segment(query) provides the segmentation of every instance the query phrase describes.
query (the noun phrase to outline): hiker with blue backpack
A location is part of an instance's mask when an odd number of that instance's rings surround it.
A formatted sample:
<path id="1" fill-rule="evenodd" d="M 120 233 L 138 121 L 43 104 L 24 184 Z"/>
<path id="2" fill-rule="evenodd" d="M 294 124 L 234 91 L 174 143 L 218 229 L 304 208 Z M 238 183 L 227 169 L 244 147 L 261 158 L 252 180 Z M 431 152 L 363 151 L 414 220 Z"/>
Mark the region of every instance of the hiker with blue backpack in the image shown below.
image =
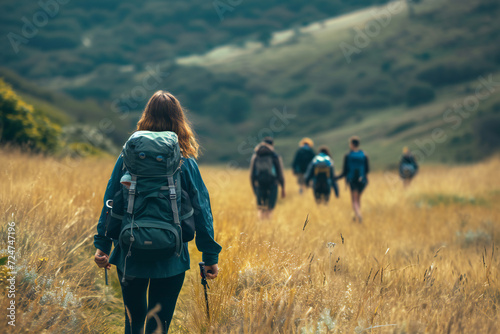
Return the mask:
<path id="1" fill-rule="evenodd" d="M 251 185 L 257 200 L 260 219 L 266 219 L 270 218 L 276 204 L 278 195 L 278 186 L 281 186 L 281 195 L 283 199 L 285 196 L 284 169 L 281 157 L 275 152 L 273 144 L 274 140 L 270 137 L 266 137 L 261 143 L 256 146 L 250 164 L 250 175 Z"/>
<path id="2" fill-rule="evenodd" d="M 322 203 L 327 204 L 330 198 L 331 188 L 333 188 L 337 199 L 339 196 L 339 192 L 335 176 L 334 165 L 329 149 L 325 146 L 321 146 L 319 149 L 319 154 L 313 158 L 305 174 L 305 182 L 307 185 L 313 180 L 313 188 L 315 199 L 318 205 Z"/>
<path id="3" fill-rule="evenodd" d="M 125 144 L 113 170 L 104 195 L 104 205 L 97 226 L 97 233 L 94 237 L 94 244 L 97 249 L 94 260 L 100 268 L 110 269 L 112 264 L 116 266 L 125 308 L 125 334 L 154 333 L 167 333 L 184 279 L 186 270 L 191 269 L 187 242 L 193 239 L 196 230 L 196 246 L 202 253 L 207 279 L 215 279 L 218 274 L 218 257 L 221 247 L 214 239 L 213 221 L 209 195 L 200 174 L 196 161 L 198 154 L 198 143 L 179 102 L 172 94 L 159 90 L 151 97 L 137 125 L 137 129 Z"/>
<path id="4" fill-rule="evenodd" d="M 405 187 L 409 186 L 412 180 L 418 172 L 419 167 L 414 156 L 410 151 L 408 147 L 403 147 L 403 154 L 400 161 L 399 168 L 399 173 Z"/>
<path id="5" fill-rule="evenodd" d="M 299 148 L 296 153 L 294 157 L 292 165 L 292 169 L 294 174 L 297 178 L 299 186 L 299 193 L 302 194 L 305 186 L 306 186 L 305 178 L 305 174 L 311 162 L 315 156 L 315 153 L 313 149 L 314 143 L 310 138 L 304 137 L 299 143 Z"/>
<path id="6" fill-rule="evenodd" d="M 340 179 L 345 176 L 346 181 L 346 185 L 350 186 L 352 205 L 355 215 L 353 218 L 354 222 L 357 219 L 360 224 L 362 222 L 361 207 L 361 196 L 368 183 L 367 175 L 369 172 L 369 161 L 367 156 L 363 151 L 359 149 L 360 143 L 359 137 L 354 136 L 349 139 L 350 152 L 344 156 L 344 161 L 342 173 L 336 179 Z"/>

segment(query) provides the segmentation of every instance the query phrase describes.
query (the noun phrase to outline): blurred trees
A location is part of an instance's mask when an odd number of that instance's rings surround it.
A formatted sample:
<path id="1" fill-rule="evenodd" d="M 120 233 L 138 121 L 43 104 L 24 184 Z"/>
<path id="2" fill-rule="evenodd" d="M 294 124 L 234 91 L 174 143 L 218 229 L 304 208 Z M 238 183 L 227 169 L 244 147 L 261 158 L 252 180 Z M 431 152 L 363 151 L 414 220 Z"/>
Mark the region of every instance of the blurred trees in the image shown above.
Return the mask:
<path id="1" fill-rule="evenodd" d="M 228 90 L 222 90 L 210 96 L 206 101 L 203 112 L 211 116 L 218 121 L 228 121 L 231 123 L 239 123 L 245 120 L 248 116 L 251 109 L 251 102 L 250 98 L 243 94 Z"/>
<path id="2" fill-rule="evenodd" d="M 476 120 L 474 128 L 475 133 L 479 140 L 482 149 L 488 152 L 488 153 L 500 147 L 500 131 L 499 133 L 500 125 L 500 115 L 496 114 L 491 114 L 493 115 L 488 115 L 477 120 Z"/>
<path id="3" fill-rule="evenodd" d="M 416 106 L 422 104 L 432 101 L 435 97 L 435 93 L 431 86 L 424 85 L 414 85 L 409 88 L 407 92 L 406 100 L 406 104 L 410 107 Z"/>
<path id="4" fill-rule="evenodd" d="M 15 93 L 10 86 L 0 79 L 0 143 L 13 143 L 13 144 L 27 147 L 35 151 L 46 152 L 54 152 L 58 146 L 58 138 L 61 133 L 61 129 L 59 125 L 52 123 L 47 116 L 36 110 L 30 105 L 21 100 Z"/>

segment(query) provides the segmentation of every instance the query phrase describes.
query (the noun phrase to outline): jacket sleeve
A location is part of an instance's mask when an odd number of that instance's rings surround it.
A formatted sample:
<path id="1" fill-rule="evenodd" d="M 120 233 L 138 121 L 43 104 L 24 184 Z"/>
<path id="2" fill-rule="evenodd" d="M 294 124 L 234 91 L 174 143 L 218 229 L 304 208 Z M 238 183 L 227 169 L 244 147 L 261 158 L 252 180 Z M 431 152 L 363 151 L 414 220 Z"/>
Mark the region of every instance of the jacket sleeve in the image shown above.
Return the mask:
<path id="1" fill-rule="evenodd" d="M 339 195 L 339 191 L 335 176 L 335 170 L 333 166 L 331 166 L 330 169 L 331 179 L 332 183 L 332 187 L 334 190 L 335 194 L 338 199 Z"/>
<path id="2" fill-rule="evenodd" d="M 112 247 L 112 240 L 105 236 L 105 232 L 106 226 L 105 227 L 107 209 L 106 205 L 106 201 L 113 198 L 114 194 L 119 190 L 120 186 L 120 180 L 122 172 L 123 161 L 121 155 L 117 159 L 110 178 L 107 185 L 103 200 L 103 206 L 100 217 L 97 224 L 97 234 L 94 235 L 94 246 L 98 249 L 109 255 Z"/>
<path id="3" fill-rule="evenodd" d="M 294 173 L 298 173 L 299 171 L 299 152 L 298 150 L 295 154 L 292 165 L 292 169 Z"/>
<path id="4" fill-rule="evenodd" d="M 347 153 L 344 157 L 342 173 L 338 176 L 337 175 L 336 180 L 340 179 L 346 176 L 348 172 L 347 159 Z"/>
<path id="5" fill-rule="evenodd" d="M 284 169 L 282 160 L 281 156 L 277 155 L 276 156 L 276 166 L 275 166 L 278 172 L 277 174 L 278 179 L 278 183 L 280 184 L 283 189 L 285 185 L 284 174 Z"/>
<path id="6" fill-rule="evenodd" d="M 251 158 L 250 165 L 250 169 L 249 167 L 250 173 L 250 180 L 253 188 L 255 181 L 255 175 L 254 171 L 255 165 L 256 154 L 254 153 Z"/>
<path id="7" fill-rule="evenodd" d="M 195 242 L 198 249 L 202 254 L 202 258 L 206 265 L 210 266 L 218 263 L 218 255 L 222 248 L 214 239 L 213 219 L 209 195 L 208 191 L 202 179 L 197 163 L 192 159 L 186 159 L 183 165 L 187 165 L 184 171 L 186 174 L 186 189 L 191 199 L 194 211 L 194 217 L 196 232 Z"/>
<path id="8" fill-rule="evenodd" d="M 418 165 L 414 156 L 412 154 L 411 159 L 411 161 L 413 165 L 414 166 L 416 171 L 418 171 Z"/>
<path id="9" fill-rule="evenodd" d="M 367 155 L 365 153 L 365 173 L 368 174 L 370 170 L 369 165 L 369 159 Z"/>
<path id="10" fill-rule="evenodd" d="M 312 162 L 309 164 L 304 177 L 305 177 L 305 184 L 308 185 L 312 179 L 314 174 L 313 172 L 314 168 L 314 163 Z"/>

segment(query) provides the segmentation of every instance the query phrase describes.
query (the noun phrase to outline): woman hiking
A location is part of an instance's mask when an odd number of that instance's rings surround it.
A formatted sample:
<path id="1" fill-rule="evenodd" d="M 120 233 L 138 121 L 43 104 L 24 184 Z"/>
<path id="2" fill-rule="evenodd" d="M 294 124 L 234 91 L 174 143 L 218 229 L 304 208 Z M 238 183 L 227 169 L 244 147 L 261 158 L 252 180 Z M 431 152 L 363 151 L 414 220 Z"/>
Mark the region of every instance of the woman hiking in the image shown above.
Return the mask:
<path id="1" fill-rule="evenodd" d="M 179 101 L 170 93 L 158 90 L 149 100 L 137 125 L 137 130 L 126 144 L 114 167 L 104 195 L 104 206 L 97 227 L 97 233 L 94 238 L 94 244 L 96 248 L 95 261 L 99 267 L 109 269 L 112 264 L 116 265 L 118 277 L 120 281 L 125 309 L 125 334 L 154 333 L 167 333 L 172 318 L 179 293 L 183 284 L 186 270 L 190 269 L 190 261 L 187 242 L 181 242 L 178 231 L 165 222 L 174 219 L 180 228 L 176 192 L 185 191 L 192 203 L 197 247 L 202 253 L 207 278 L 214 279 L 218 274 L 218 257 L 221 247 L 214 239 L 213 223 L 209 195 L 200 174 L 196 161 L 199 146 Z M 140 228 L 134 229 L 134 225 L 139 225 L 140 215 L 151 217 L 158 215 L 166 220 L 159 223 L 158 228 L 173 231 L 168 236 L 178 235 L 176 239 L 169 240 L 177 251 L 174 255 L 166 256 L 153 248 L 151 256 L 141 255 L 141 247 L 133 248 L 134 243 L 142 237 Z M 122 243 L 122 235 L 129 231 L 128 227 L 121 230 L 119 243 L 115 238 L 111 239 L 106 235 L 108 231 L 106 223 L 106 204 L 121 188 L 120 180 L 123 176 L 122 183 L 128 185 L 129 207 L 114 203 L 113 212 L 116 208 L 133 212 L 130 230 L 130 239 L 125 238 L 124 242 L 130 242 L 131 247 L 124 247 Z M 142 162 L 145 172 L 155 168 L 165 162 L 177 154 L 178 159 L 173 170 L 179 181 L 171 182 L 171 175 L 164 175 L 169 178 L 160 178 L 158 182 L 166 181 L 164 186 L 157 185 L 159 190 L 145 196 L 144 183 L 151 181 L 141 175 L 134 175 L 132 171 Z M 142 135 L 154 138 L 150 143 L 165 152 L 155 156 L 149 156 L 147 150 L 131 157 L 127 155 L 126 148 L 141 150 L 137 140 Z M 161 147 L 164 138 L 177 145 Z M 143 248 L 154 243 L 146 239 L 143 243 L 136 244 Z M 148 313 L 159 305 L 154 315 L 146 317 Z M 126 165 L 129 158 L 134 160 L 137 165 Z M 153 225 L 143 225 L 143 232 Z M 156 242 L 155 235 L 148 237 Z M 113 244 L 113 252 L 109 255 Z"/>
<path id="2" fill-rule="evenodd" d="M 299 148 L 296 153 L 292 165 L 293 173 L 297 178 L 299 186 L 299 193 L 302 194 L 305 186 L 306 186 L 305 178 L 305 174 L 309 165 L 315 156 L 313 148 L 315 143 L 310 138 L 304 137 L 299 143 Z"/>
<path id="3" fill-rule="evenodd" d="M 305 184 L 308 185 L 313 180 L 313 188 L 315 199 L 318 205 L 322 203 L 327 204 L 329 200 L 331 192 L 331 188 L 333 188 L 337 199 L 339 196 L 339 192 L 335 176 L 334 165 L 329 149 L 325 146 L 320 146 L 318 155 L 314 157 L 305 174 Z"/>
<path id="4" fill-rule="evenodd" d="M 281 185 L 281 195 L 283 199 L 285 196 L 284 169 L 281 157 L 275 152 L 273 144 L 274 140 L 270 137 L 265 137 L 262 143 L 256 145 L 250 164 L 250 178 L 253 191 L 256 196 L 260 219 L 269 219 L 276 204 L 278 193 L 278 185 Z"/>
<path id="5" fill-rule="evenodd" d="M 361 207 L 361 196 L 368 183 L 367 175 L 369 172 L 369 161 L 367 156 L 363 151 L 359 149 L 360 143 L 359 137 L 354 136 L 349 139 L 350 152 L 344 156 L 344 160 L 342 173 L 336 179 L 340 179 L 345 176 L 347 186 L 348 183 L 351 193 L 352 206 L 355 214 L 353 218 L 354 222 L 357 219 L 360 224 L 362 222 Z"/>
<path id="6" fill-rule="evenodd" d="M 403 154 L 400 161 L 399 168 L 399 172 L 400 176 L 403 181 L 403 184 L 405 188 L 409 186 L 412 180 L 418 172 L 419 167 L 414 156 L 411 152 L 408 147 L 403 147 Z"/>

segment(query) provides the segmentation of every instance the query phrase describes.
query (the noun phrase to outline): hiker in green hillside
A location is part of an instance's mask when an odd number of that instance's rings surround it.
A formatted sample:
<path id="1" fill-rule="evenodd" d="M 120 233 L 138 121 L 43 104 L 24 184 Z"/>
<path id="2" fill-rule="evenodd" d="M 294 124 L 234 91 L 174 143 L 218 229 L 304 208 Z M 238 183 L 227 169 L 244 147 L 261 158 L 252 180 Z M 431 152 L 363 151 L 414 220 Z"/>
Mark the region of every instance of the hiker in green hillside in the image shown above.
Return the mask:
<path id="1" fill-rule="evenodd" d="M 305 174 L 309 165 L 315 156 L 313 148 L 314 144 L 310 138 L 304 137 L 299 143 L 299 148 L 296 153 L 292 165 L 293 172 L 297 178 L 299 186 L 299 193 L 302 194 L 304 189 L 306 185 L 304 174 Z"/>
<path id="2" fill-rule="evenodd" d="M 183 284 L 186 270 L 191 267 L 187 241 L 194 237 L 194 231 L 188 236 L 186 221 L 190 219 L 196 231 L 196 247 L 201 251 L 208 278 L 213 280 L 218 274 L 218 256 L 221 248 L 214 239 L 213 221 L 208 191 L 203 182 L 196 161 L 199 146 L 179 101 L 170 93 L 158 91 L 151 97 L 137 125 L 137 130 L 126 143 L 115 165 L 104 196 L 104 205 L 97 227 L 94 243 L 96 248 L 95 261 L 99 267 L 109 269 L 113 263 L 116 267 L 121 286 L 125 310 L 125 334 L 152 333 L 167 333 L 179 293 Z M 187 216 L 183 214 L 185 207 L 183 193 L 193 208 Z M 111 215 L 106 215 L 107 206 L 113 200 Z M 109 257 L 113 244 L 115 248 Z"/>
<path id="3" fill-rule="evenodd" d="M 403 154 L 400 161 L 399 168 L 399 173 L 405 187 L 409 186 L 412 180 L 418 172 L 419 167 L 414 156 L 411 152 L 408 147 L 403 147 Z"/>
<path id="4" fill-rule="evenodd" d="M 354 136 L 349 139 L 350 152 L 345 155 L 342 173 L 336 178 L 338 179 L 345 177 L 347 186 L 348 184 L 351 192 L 352 205 L 355 215 L 354 220 L 358 219 L 359 223 L 362 223 L 361 206 L 361 196 L 368 183 L 367 175 L 369 172 L 369 161 L 367 156 L 363 151 L 359 149 L 360 143 L 359 137 Z"/>
<path id="5" fill-rule="evenodd" d="M 250 165 L 250 174 L 251 184 L 257 199 L 257 203 L 259 211 L 259 217 L 262 219 L 269 219 L 277 201 L 278 191 L 278 185 L 281 185 L 281 195 L 283 199 L 285 196 L 284 169 L 281 157 L 275 151 L 273 145 L 273 137 L 265 137 L 263 142 L 256 146 L 255 151 L 252 157 Z"/>
<path id="6" fill-rule="evenodd" d="M 305 176 L 305 182 L 308 186 L 312 179 L 313 183 L 313 188 L 315 199 L 318 204 L 322 203 L 327 204 L 329 200 L 331 192 L 331 188 L 333 188 L 337 199 L 339 196 L 339 192 L 335 176 L 334 165 L 329 149 L 325 146 L 321 146 L 319 149 L 319 154 L 314 157 L 307 170 Z"/>

